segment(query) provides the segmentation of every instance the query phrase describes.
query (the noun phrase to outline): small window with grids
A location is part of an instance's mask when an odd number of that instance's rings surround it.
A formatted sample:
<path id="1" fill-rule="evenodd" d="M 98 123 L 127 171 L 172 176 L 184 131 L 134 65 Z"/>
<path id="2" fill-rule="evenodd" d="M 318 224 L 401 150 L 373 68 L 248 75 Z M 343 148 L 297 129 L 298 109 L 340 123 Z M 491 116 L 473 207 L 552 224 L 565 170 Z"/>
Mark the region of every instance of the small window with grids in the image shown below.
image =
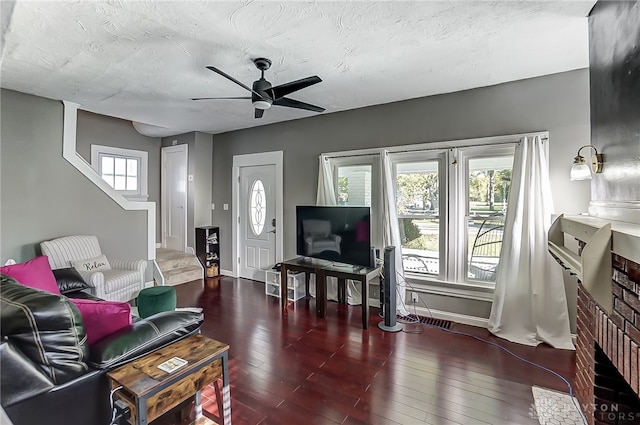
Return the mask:
<path id="1" fill-rule="evenodd" d="M 96 145 L 92 145 L 92 166 L 104 181 L 115 190 L 119 192 L 128 199 L 133 200 L 146 201 L 148 197 L 147 188 L 147 152 L 127 149 L 118 148 Z"/>

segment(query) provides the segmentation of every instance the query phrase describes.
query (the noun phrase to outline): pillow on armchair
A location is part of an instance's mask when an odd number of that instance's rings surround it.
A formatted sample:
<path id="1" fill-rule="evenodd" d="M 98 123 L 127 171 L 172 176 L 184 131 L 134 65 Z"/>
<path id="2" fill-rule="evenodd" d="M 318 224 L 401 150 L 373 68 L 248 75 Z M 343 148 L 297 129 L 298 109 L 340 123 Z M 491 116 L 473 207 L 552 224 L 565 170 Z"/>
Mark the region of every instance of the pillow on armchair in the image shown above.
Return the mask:
<path id="1" fill-rule="evenodd" d="M 89 289 L 90 287 L 75 268 L 70 267 L 54 270 L 53 269 L 53 274 L 56 280 L 58 288 L 61 294 L 67 294 L 73 292 Z"/>
<path id="2" fill-rule="evenodd" d="M 94 272 L 99 271 L 110 270 L 111 266 L 105 255 L 101 255 L 96 257 L 92 258 L 74 261 L 71 261 L 71 265 L 80 272 Z"/>
<path id="3" fill-rule="evenodd" d="M 39 256 L 26 262 L 10 265 L 0 267 L 0 273 L 12 277 L 19 283 L 26 286 L 59 295 L 61 293 L 59 289 L 49 263 L 48 256 Z"/>

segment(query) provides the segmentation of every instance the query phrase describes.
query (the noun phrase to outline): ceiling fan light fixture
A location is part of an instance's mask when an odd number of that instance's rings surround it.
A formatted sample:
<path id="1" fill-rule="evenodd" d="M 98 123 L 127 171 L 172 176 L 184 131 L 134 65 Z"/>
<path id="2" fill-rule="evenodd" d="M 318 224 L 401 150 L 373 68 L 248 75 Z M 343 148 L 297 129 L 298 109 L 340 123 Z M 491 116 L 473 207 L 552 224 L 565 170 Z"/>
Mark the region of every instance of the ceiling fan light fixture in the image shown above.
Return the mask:
<path id="1" fill-rule="evenodd" d="M 262 118 L 265 110 L 270 109 L 272 105 L 282 106 L 322 113 L 326 110 L 318 106 L 299 101 L 286 97 L 289 94 L 316 84 L 322 81 L 318 76 L 312 76 L 274 86 L 264 78 L 264 72 L 269 69 L 271 65 L 271 60 L 264 58 L 257 58 L 253 60 L 255 66 L 261 71 L 261 77 L 257 80 L 253 82 L 252 88 L 246 85 L 219 69 L 213 66 L 206 66 L 207 69 L 220 75 L 251 92 L 251 97 L 210 97 L 192 98 L 192 100 L 237 99 L 251 99 L 255 118 Z"/>
<path id="2" fill-rule="evenodd" d="M 253 104 L 254 108 L 259 109 L 265 110 L 270 108 L 272 104 L 272 103 L 267 100 L 261 99 L 253 102 Z"/>

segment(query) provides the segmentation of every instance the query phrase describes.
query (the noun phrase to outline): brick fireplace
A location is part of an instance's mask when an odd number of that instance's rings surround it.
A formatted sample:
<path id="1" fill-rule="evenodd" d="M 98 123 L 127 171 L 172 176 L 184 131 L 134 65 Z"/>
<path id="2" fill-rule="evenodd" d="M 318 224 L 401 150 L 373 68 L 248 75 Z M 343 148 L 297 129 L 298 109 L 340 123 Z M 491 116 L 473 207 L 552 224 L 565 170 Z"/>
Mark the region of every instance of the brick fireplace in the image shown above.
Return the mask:
<path id="1" fill-rule="evenodd" d="M 602 172 L 592 175 L 589 215 L 567 223 L 574 228 L 569 234 L 582 242 L 587 255 L 583 251 L 578 258 L 569 253 L 561 253 L 561 262 L 580 278 L 584 284 L 578 286 L 576 364 L 576 394 L 589 424 L 640 424 L 640 409 L 638 401 L 640 385 L 640 189 L 637 176 L 640 147 L 638 143 L 640 99 L 637 95 L 640 84 L 640 49 L 638 23 L 640 19 L 640 1 L 606 1 L 598 0 L 589 14 L 589 77 L 591 144 L 606 157 Z M 595 241 L 589 226 L 590 222 L 598 229 L 611 224 L 611 239 L 606 235 Z M 619 414 L 610 415 L 605 409 L 611 411 L 616 404 Z M 593 262 L 606 259 L 607 265 Z M 612 281 L 609 289 L 609 275 Z"/>
<path id="2" fill-rule="evenodd" d="M 640 422 L 640 334 L 640 265 L 613 253 L 612 260 L 612 278 L 613 308 L 608 315 L 594 300 L 580 283 L 578 290 L 577 334 L 576 355 L 576 395 L 589 425 L 608 424 L 636 424 Z"/>

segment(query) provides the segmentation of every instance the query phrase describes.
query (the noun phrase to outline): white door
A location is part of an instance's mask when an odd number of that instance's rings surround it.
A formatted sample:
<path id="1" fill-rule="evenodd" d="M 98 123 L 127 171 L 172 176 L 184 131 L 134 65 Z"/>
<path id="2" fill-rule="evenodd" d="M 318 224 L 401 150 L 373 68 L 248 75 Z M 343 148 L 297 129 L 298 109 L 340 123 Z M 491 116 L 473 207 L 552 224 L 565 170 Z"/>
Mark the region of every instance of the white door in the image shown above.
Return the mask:
<path id="1" fill-rule="evenodd" d="M 282 152 L 272 153 L 245 155 L 234 157 L 234 175 L 238 177 L 234 183 L 234 215 L 237 225 L 234 237 L 237 242 L 235 249 L 237 264 L 234 264 L 234 275 L 254 280 L 264 281 L 266 269 L 270 269 L 276 262 L 282 261 L 282 234 L 281 230 L 282 214 Z"/>
<path id="2" fill-rule="evenodd" d="M 169 249 L 184 252 L 186 247 L 187 203 L 187 169 L 188 155 L 186 143 L 174 146 L 162 148 L 161 190 L 162 194 L 161 202 L 162 216 L 162 247 Z"/>
<path id="3" fill-rule="evenodd" d="M 264 277 L 264 270 L 272 267 L 275 263 L 275 234 L 277 226 L 275 215 L 274 194 L 275 190 L 275 165 L 264 165 L 262 166 L 244 167 L 240 168 L 240 224 L 239 228 L 241 245 L 240 266 L 240 277 L 262 281 Z"/>

